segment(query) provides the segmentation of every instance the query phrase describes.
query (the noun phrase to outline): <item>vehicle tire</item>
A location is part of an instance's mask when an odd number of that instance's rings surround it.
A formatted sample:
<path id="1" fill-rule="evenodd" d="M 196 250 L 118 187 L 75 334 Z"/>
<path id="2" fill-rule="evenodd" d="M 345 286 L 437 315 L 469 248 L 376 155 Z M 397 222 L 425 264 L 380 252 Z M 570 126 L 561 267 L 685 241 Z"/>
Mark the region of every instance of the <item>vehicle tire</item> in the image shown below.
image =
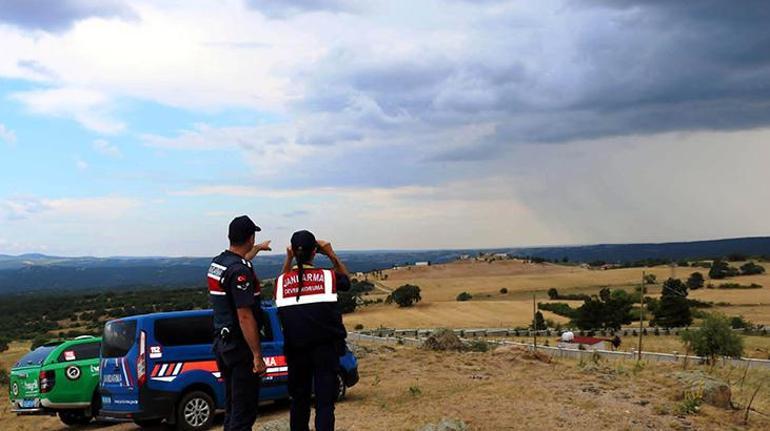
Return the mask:
<path id="1" fill-rule="evenodd" d="M 158 419 L 151 419 L 139 420 L 135 420 L 134 423 L 141 428 L 154 428 L 160 426 L 164 419 L 160 418 Z"/>
<path id="2" fill-rule="evenodd" d="M 215 405 L 213 399 L 207 393 L 200 391 L 194 391 L 184 395 L 181 399 L 177 407 L 177 429 L 185 431 L 192 431 L 205 430 L 211 427 L 213 423 L 215 414 Z"/>
<path id="3" fill-rule="evenodd" d="M 86 414 L 86 410 L 65 410 L 58 413 L 59 418 L 64 424 L 69 426 L 82 425 L 88 424 L 92 418 L 90 415 Z"/>
<path id="4" fill-rule="evenodd" d="M 344 400 L 346 393 L 347 385 L 346 387 L 344 375 L 341 372 L 337 374 L 337 387 L 338 391 L 337 396 L 337 400 L 338 402 Z"/>

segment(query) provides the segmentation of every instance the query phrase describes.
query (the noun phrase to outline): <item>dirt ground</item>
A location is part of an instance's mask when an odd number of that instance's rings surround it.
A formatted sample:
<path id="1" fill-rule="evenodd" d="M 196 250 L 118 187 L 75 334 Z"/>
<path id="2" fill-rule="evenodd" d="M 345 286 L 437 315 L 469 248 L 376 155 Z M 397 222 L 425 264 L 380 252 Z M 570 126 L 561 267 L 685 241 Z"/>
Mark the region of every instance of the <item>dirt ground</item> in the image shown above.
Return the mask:
<path id="1" fill-rule="evenodd" d="M 361 382 L 349 391 L 349 398 L 337 406 L 337 422 L 339 430 L 419 430 L 426 424 L 449 418 L 463 420 L 471 430 L 588 429 L 631 430 L 769 429 L 770 417 L 753 412 L 748 426 L 742 425 L 743 411 L 724 410 L 705 405 L 695 415 L 680 414 L 681 392 L 671 375 L 679 369 L 657 363 L 635 368 L 633 362 L 617 362 L 581 363 L 563 360 L 547 363 L 521 351 L 442 353 L 401 346 L 393 347 L 365 344 L 359 347 Z M 0 430 L 65 430 L 56 418 L 14 417 L 4 408 L 0 414 Z M 763 380 L 770 385 L 770 373 L 756 374 L 753 370 L 743 389 L 734 386 L 734 400 L 739 406 L 744 405 L 756 383 Z M 259 431 L 265 423 L 286 418 L 289 414 L 285 406 L 262 407 L 262 415 L 254 429 Z M 753 403 L 759 411 L 770 414 L 770 391 L 763 391 Z M 136 429 L 132 424 L 92 425 L 87 428 L 119 431 Z M 736 381 L 734 371 L 716 369 L 732 381 Z"/>

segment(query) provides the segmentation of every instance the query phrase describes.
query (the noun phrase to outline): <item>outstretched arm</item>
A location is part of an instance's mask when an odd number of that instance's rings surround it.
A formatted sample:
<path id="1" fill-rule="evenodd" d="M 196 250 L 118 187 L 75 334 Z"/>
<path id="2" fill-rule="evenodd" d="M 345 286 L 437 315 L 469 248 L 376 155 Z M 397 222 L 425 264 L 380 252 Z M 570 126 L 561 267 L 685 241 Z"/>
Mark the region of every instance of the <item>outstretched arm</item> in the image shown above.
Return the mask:
<path id="1" fill-rule="evenodd" d="M 269 240 L 261 243 L 255 244 L 253 248 L 249 252 L 248 251 L 244 257 L 246 260 L 250 261 L 261 251 L 270 251 L 272 250 L 270 246 L 271 241 Z"/>

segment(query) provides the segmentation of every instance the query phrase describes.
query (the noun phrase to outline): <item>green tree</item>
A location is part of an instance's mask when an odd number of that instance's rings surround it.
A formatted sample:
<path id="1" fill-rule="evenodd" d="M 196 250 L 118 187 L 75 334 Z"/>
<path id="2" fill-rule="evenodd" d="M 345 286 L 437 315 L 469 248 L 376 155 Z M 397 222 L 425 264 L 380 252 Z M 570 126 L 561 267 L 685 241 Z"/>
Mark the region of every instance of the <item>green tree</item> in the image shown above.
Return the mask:
<path id="1" fill-rule="evenodd" d="M 534 320 L 533 325 L 529 326 L 535 330 L 545 330 L 547 329 L 547 325 L 544 318 L 542 313 L 539 311 L 537 311 Z"/>
<path id="2" fill-rule="evenodd" d="M 762 274 L 766 272 L 764 267 L 753 262 L 747 262 L 740 267 L 740 273 L 743 275 L 753 275 Z"/>
<path id="3" fill-rule="evenodd" d="M 712 279 L 723 279 L 727 277 L 735 276 L 739 274 L 739 272 L 736 268 L 729 266 L 728 262 L 718 259 L 713 262 L 713 263 L 709 271 L 709 277 Z"/>
<path id="4" fill-rule="evenodd" d="M 631 312 L 634 302 L 632 296 L 622 290 L 612 290 L 605 288 L 599 292 L 598 297 L 594 296 L 585 300 L 583 305 L 576 310 L 573 322 L 579 329 L 607 329 L 618 330 L 623 324 L 627 324 L 631 322 Z"/>
<path id="5" fill-rule="evenodd" d="M 656 326 L 669 327 L 678 327 L 689 326 L 692 322 L 692 314 L 690 308 L 690 304 L 687 298 L 687 286 L 681 280 L 670 278 L 663 283 L 663 287 L 660 299 L 653 311 L 654 317 L 650 323 Z"/>
<path id="6" fill-rule="evenodd" d="M 743 338 L 732 330 L 729 322 L 726 316 L 717 313 L 706 315 L 701 327 L 698 330 L 682 332 L 681 337 L 688 349 L 703 357 L 708 358 L 709 362 L 713 363 L 718 356 L 726 356 L 736 358 L 742 357 L 744 347 Z"/>
<path id="7" fill-rule="evenodd" d="M 698 272 L 693 272 L 688 278 L 686 282 L 686 286 L 691 290 L 696 290 L 704 287 L 705 279 L 702 273 Z"/>
<path id="8" fill-rule="evenodd" d="M 410 307 L 421 300 L 420 289 L 417 285 L 406 284 L 401 286 L 392 292 L 386 299 L 386 303 L 390 304 L 394 302 L 400 307 Z"/>
<path id="9" fill-rule="evenodd" d="M 550 299 L 553 300 L 558 299 L 559 295 L 557 289 L 555 288 L 551 288 L 549 289 L 548 289 L 547 293 Z"/>

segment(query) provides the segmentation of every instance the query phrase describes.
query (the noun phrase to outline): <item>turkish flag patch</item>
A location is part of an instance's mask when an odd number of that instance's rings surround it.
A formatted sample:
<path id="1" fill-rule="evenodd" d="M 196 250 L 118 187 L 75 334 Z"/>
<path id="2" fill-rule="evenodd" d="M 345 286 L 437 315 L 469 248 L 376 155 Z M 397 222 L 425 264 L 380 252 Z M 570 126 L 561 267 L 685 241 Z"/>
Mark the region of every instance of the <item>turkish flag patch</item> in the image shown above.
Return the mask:
<path id="1" fill-rule="evenodd" d="M 247 278 L 245 275 L 238 275 L 237 280 L 238 283 L 246 282 Z"/>

